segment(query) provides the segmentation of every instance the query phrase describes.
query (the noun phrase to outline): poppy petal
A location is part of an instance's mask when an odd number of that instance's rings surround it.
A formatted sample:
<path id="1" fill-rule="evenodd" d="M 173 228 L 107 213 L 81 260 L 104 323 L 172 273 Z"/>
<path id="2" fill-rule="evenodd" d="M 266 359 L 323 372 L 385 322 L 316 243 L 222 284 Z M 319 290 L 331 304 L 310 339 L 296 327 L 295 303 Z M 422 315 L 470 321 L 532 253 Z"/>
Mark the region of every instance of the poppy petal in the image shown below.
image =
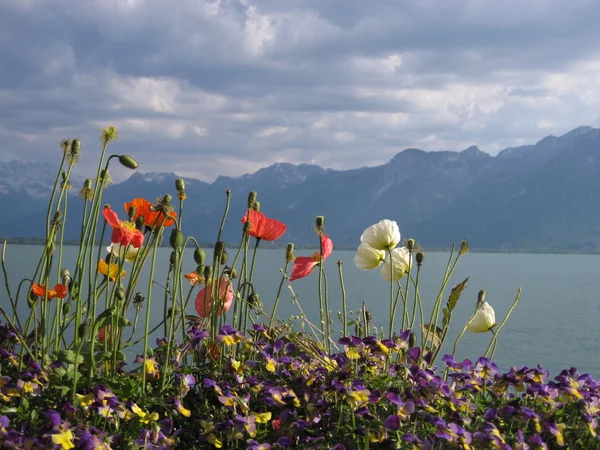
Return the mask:
<path id="1" fill-rule="evenodd" d="M 324 260 L 330 256 L 333 250 L 333 245 L 332 240 L 326 235 L 321 236 L 322 256 L 323 260 Z"/>
<path id="2" fill-rule="evenodd" d="M 106 206 L 103 210 L 103 215 L 105 218 L 108 224 L 113 228 L 119 228 L 120 226 L 120 221 L 119 221 L 117 213 L 114 212 L 110 207 Z"/>
<path id="3" fill-rule="evenodd" d="M 304 257 L 300 256 L 295 258 L 291 276 L 289 281 L 294 281 L 294 280 L 308 276 L 313 269 L 318 263 L 313 257 Z"/>
<path id="4" fill-rule="evenodd" d="M 287 225 L 277 220 L 270 218 L 266 218 L 263 228 L 261 231 L 261 239 L 268 241 L 273 241 L 279 239 L 285 232 L 287 228 Z"/>

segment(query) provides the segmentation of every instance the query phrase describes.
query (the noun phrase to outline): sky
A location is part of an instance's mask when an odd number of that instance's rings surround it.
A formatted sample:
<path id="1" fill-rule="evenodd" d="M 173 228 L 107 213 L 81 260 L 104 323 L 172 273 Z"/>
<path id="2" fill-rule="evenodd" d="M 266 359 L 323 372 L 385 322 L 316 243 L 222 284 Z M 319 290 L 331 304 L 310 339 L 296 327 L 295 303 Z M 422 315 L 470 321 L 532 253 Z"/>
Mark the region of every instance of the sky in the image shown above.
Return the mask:
<path id="1" fill-rule="evenodd" d="M 138 160 L 141 172 L 168 172 L 212 182 L 218 175 L 238 176 L 278 162 L 311 163 L 338 170 L 383 164 L 401 150 L 410 147 L 431 151 L 462 150 L 473 144 L 492 155 L 507 147 L 533 143 L 550 134 L 561 135 L 581 125 L 598 126 L 600 119 L 600 3 L 595 0 L 416 0 L 0 0 L 0 161 L 15 159 L 59 163 L 61 139 L 78 137 L 83 140 L 82 168 L 92 170 L 100 151 L 99 130 L 109 124 L 118 127 L 121 138 L 110 151 L 130 154 Z"/>

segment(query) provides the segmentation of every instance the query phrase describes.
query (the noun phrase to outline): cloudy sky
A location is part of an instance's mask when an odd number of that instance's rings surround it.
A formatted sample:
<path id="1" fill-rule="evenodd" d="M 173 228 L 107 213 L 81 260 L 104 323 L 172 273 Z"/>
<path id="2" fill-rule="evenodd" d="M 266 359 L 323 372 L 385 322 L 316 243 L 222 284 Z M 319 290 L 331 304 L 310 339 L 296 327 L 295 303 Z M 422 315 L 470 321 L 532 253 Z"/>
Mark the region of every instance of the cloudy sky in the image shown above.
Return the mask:
<path id="1" fill-rule="evenodd" d="M 121 139 L 112 151 L 131 154 L 139 160 L 142 171 L 170 171 L 211 182 L 219 174 L 237 176 L 277 162 L 312 163 L 339 169 L 382 164 L 403 148 L 415 147 L 427 150 L 461 150 L 473 144 L 492 154 L 510 146 L 534 142 L 549 134 L 560 135 L 580 125 L 598 126 L 600 119 L 600 3 L 595 0 L 372 0 L 0 0 L 0 160 L 14 159 L 53 161 L 59 157 L 59 141 L 68 137 L 80 137 L 84 144 L 83 168 L 91 167 L 99 151 L 99 129 L 109 124 L 119 127 Z"/>

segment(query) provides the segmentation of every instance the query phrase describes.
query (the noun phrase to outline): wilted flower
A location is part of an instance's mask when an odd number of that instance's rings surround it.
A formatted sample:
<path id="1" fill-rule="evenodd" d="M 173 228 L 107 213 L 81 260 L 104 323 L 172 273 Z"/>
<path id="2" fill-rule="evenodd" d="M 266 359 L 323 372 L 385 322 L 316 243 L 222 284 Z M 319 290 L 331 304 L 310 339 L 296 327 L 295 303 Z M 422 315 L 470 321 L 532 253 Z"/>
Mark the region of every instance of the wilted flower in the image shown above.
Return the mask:
<path id="1" fill-rule="evenodd" d="M 373 225 L 364 231 L 361 237 L 361 243 L 366 244 L 375 249 L 380 250 L 392 250 L 400 241 L 400 233 L 398 225 L 395 221 L 385 219 Z"/>
<path id="2" fill-rule="evenodd" d="M 385 259 L 385 251 L 376 249 L 372 247 L 365 243 L 362 243 L 358 248 L 357 252 L 354 258 L 355 265 L 362 270 L 370 270 L 379 267 Z"/>
<path id="3" fill-rule="evenodd" d="M 381 269 L 381 275 L 386 281 L 397 280 L 401 279 L 407 272 L 411 264 L 410 253 L 406 247 L 401 247 L 399 248 L 395 248 L 390 252 L 392 259 L 392 263 L 390 268 L 390 255 L 388 254 L 385 259 L 384 264 Z"/>
<path id="4" fill-rule="evenodd" d="M 493 309 L 487 302 L 482 302 L 478 307 L 474 315 L 467 325 L 467 330 L 476 333 L 484 333 L 492 329 L 496 325 L 495 320 L 495 313 Z"/>

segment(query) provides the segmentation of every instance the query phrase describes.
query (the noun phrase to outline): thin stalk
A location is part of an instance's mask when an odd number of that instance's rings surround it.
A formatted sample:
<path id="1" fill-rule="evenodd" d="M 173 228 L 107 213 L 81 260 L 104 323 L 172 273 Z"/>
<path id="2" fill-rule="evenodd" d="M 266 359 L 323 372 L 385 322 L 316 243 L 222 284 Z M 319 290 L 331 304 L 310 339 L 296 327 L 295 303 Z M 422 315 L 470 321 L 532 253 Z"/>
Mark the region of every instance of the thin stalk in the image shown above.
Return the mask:
<path id="1" fill-rule="evenodd" d="M 345 287 L 344 283 L 342 266 L 343 264 L 341 260 L 338 263 L 338 269 L 340 281 L 342 297 L 342 303 L 343 325 L 343 337 L 347 336 L 347 301 Z"/>
<path id="2" fill-rule="evenodd" d="M 274 304 L 271 314 L 269 323 L 268 334 L 270 335 L 271 331 L 273 327 L 275 316 L 279 301 L 283 285 L 287 277 L 287 272 L 289 265 L 290 261 L 286 260 L 285 267 L 282 272 L 282 278 L 279 285 Z"/>
<path id="3" fill-rule="evenodd" d="M 153 253 L 151 263 L 151 267 L 149 277 L 149 282 L 147 296 L 147 308 L 145 320 L 144 345 L 144 353 L 142 370 L 143 374 L 142 379 L 142 395 L 146 394 L 145 393 L 146 387 L 146 367 L 147 361 L 149 333 L 150 313 L 151 309 L 152 287 L 156 262 L 156 257 L 158 246 L 158 240 L 153 241 Z"/>
<path id="4" fill-rule="evenodd" d="M 512 312 L 517 305 L 520 299 L 521 295 L 521 288 L 519 288 L 516 297 L 507 314 L 501 323 L 497 327 L 493 337 L 484 355 L 486 358 L 491 348 L 493 343 L 498 340 L 498 335 L 500 331 L 512 313 Z"/>

